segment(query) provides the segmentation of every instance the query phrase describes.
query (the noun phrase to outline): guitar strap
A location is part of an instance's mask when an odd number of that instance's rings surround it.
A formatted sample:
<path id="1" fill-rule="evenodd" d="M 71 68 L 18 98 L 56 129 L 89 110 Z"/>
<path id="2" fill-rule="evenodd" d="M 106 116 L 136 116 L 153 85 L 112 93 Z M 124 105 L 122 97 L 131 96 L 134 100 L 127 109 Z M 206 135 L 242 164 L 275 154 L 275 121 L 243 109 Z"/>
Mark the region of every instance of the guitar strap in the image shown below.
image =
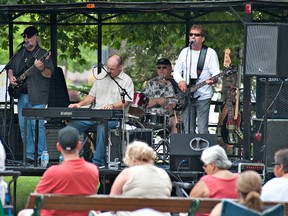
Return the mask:
<path id="1" fill-rule="evenodd" d="M 167 78 L 167 80 L 169 80 L 173 87 L 175 93 L 177 94 L 179 90 L 178 85 L 174 79 L 172 78 Z"/>
<path id="2" fill-rule="evenodd" d="M 201 49 L 197 65 L 197 76 L 199 79 L 200 74 L 201 75 L 204 65 L 206 57 L 208 47 L 204 45 L 203 45 Z"/>

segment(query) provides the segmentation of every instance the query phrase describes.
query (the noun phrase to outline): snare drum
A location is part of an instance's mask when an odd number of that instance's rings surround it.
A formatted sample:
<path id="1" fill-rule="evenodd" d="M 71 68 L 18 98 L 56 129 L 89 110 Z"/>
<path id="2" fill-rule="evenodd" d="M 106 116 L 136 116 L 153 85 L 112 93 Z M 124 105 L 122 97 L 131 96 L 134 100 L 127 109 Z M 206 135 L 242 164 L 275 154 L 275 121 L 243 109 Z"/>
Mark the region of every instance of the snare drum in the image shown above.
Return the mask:
<path id="1" fill-rule="evenodd" d="M 164 116 L 154 113 L 146 113 L 144 117 L 143 118 L 143 122 L 146 124 L 157 127 L 163 127 L 164 123 Z"/>
<path id="2" fill-rule="evenodd" d="M 143 93 L 139 92 L 136 92 L 134 93 L 133 104 L 130 106 L 128 114 L 135 116 L 140 117 L 144 116 L 147 104 L 148 104 L 148 99 Z"/>

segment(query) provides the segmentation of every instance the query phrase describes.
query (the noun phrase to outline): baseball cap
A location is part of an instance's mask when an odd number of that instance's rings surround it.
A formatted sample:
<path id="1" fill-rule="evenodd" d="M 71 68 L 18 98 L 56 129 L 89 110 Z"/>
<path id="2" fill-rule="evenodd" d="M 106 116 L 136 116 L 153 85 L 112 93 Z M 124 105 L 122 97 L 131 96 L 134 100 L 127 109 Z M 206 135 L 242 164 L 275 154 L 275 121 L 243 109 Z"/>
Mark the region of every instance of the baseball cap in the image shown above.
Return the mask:
<path id="1" fill-rule="evenodd" d="M 20 35 L 22 36 L 27 35 L 28 37 L 32 37 L 34 35 L 38 35 L 38 31 L 34 26 L 30 26 L 26 28 L 25 28 L 24 32 Z"/>
<path id="2" fill-rule="evenodd" d="M 79 133 L 77 129 L 73 127 L 69 126 L 67 126 L 59 130 L 58 135 L 58 141 L 60 145 L 64 150 L 69 151 L 70 151 L 76 148 L 77 145 L 79 140 Z"/>
<path id="3" fill-rule="evenodd" d="M 170 65 L 171 67 L 171 63 L 170 60 L 169 60 L 165 58 L 161 58 L 160 60 L 159 58 L 156 64 L 157 65 Z"/>

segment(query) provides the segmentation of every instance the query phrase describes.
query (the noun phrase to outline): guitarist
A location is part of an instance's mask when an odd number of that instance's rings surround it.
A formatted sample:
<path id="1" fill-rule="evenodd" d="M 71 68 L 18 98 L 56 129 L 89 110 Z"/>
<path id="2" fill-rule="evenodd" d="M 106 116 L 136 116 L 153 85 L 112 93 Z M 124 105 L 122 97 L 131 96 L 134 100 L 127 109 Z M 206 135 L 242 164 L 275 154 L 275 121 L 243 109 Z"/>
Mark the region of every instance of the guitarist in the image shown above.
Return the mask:
<path id="1" fill-rule="evenodd" d="M 194 25 L 190 28 L 189 35 L 189 46 L 183 49 L 180 53 L 175 66 L 173 75 L 175 80 L 178 84 L 178 86 L 182 92 L 190 98 L 190 109 L 187 105 L 184 111 L 183 116 L 185 133 L 196 133 L 196 120 L 197 118 L 198 132 L 200 134 L 209 134 L 208 128 L 209 114 L 211 100 L 212 94 L 213 96 L 212 84 L 217 83 L 218 79 L 211 79 L 211 77 L 220 73 L 219 63 L 217 54 L 214 50 L 203 45 L 206 37 L 206 32 L 201 25 Z M 204 86 L 200 88 L 191 95 L 189 87 L 199 83 L 204 82 Z"/>
<path id="2" fill-rule="evenodd" d="M 18 99 L 18 117 L 22 140 L 24 143 L 24 118 L 22 115 L 22 108 L 45 108 L 48 102 L 49 87 L 50 79 L 52 75 L 54 67 L 51 58 L 39 59 L 48 52 L 39 46 L 40 40 L 38 34 L 38 30 L 33 26 L 28 26 L 21 35 L 23 38 L 22 46 L 14 57 L 10 62 L 7 68 L 8 70 L 8 77 L 10 81 L 9 92 L 13 101 L 13 97 Z M 27 120 L 27 135 L 26 162 L 32 163 L 34 159 L 35 135 L 35 120 Z M 42 151 L 47 150 L 46 143 L 46 138 L 44 120 L 39 120 L 38 158 L 42 155 Z M 18 77 L 25 77 L 25 79 L 20 81 Z"/>

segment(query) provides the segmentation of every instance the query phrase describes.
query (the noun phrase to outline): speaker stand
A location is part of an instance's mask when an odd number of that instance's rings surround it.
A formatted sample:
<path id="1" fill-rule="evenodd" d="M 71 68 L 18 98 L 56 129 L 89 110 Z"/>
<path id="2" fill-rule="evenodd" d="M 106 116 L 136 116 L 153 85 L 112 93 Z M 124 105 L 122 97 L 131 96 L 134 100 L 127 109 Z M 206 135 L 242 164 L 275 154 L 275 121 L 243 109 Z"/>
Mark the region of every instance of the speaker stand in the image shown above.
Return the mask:
<path id="1" fill-rule="evenodd" d="M 263 136 L 264 142 L 262 143 L 264 143 L 263 147 L 262 151 L 263 149 L 263 162 L 267 167 L 267 116 L 268 106 L 267 99 L 265 96 L 264 101 L 264 107 L 265 107 L 263 119 L 263 124 L 264 122 L 263 126 L 264 138 Z M 266 78 L 265 83 L 265 95 L 268 95 L 268 87 L 269 89 L 268 81 L 269 83 L 268 78 Z"/>

